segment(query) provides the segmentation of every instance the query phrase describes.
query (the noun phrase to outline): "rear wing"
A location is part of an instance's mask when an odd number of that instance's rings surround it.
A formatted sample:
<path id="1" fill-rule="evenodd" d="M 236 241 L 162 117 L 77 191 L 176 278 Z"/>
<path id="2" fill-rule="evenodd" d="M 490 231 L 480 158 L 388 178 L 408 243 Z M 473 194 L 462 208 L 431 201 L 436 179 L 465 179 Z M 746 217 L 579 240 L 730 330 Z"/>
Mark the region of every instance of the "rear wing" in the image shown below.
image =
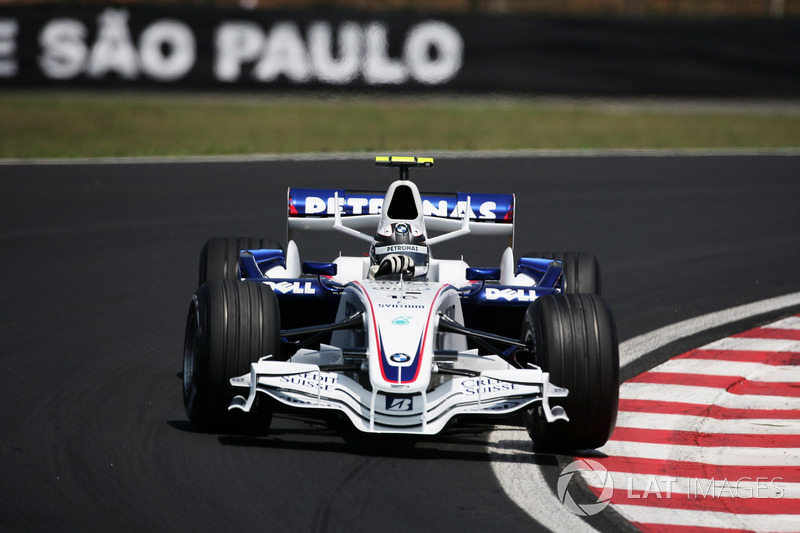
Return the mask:
<path id="1" fill-rule="evenodd" d="M 358 230 L 375 231 L 379 223 L 385 192 L 351 191 L 343 189 L 319 189 L 289 188 L 287 197 L 288 209 L 288 229 L 291 237 L 292 230 L 321 230 L 332 229 L 338 218 L 344 226 Z M 468 220 L 469 234 L 482 235 L 507 236 L 511 245 L 514 233 L 514 208 L 515 198 L 513 194 L 457 193 L 432 193 L 422 195 L 422 208 L 426 229 L 438 232 L 448 232 L 455 231 L 462 227 L 465 213 L 469 204 Z"/>

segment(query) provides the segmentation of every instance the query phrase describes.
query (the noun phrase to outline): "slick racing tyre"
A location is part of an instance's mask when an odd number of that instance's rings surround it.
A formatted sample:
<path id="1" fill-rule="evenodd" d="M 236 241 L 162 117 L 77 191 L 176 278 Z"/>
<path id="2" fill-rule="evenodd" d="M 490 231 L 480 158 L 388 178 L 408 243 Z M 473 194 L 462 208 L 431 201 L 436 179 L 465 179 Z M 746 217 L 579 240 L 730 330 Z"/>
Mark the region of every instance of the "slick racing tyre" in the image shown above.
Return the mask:
<path id="1" fill-rule="evenodd" d="M 597 448 L 605 444 L 615 427 L 619 393 L 619 366 L 618 343 L 614 320 L 604 300 L 596 295 L 555 294 L 543 296 L 535 300 L 527 309 L 523 322 L 522 339 L 532 347 L 533 363 L 550 373 L 550 383 L 570 390 L 567 398 L 550 398 L 550 405 L 562 405 L 570 421 L 559 420 L 550 423 L 545 420 L 541 403 L 524 414 L 525 424 L 537 449 L 555 451 Z"/>
<path id="2" fill-rule="evenodd" d="M 601 294 L 601 283 L 599 263 L 593 254 L 581 252 L 532 252 L 524 254 L 524 257 L 552 259 L 561 261 L 563 266 L 563 292 L 567 294 Z"/>
<path id="3" fill-rule="evenodd" d="M 228 411 L 228 407 L 235 395 L 247 395 L 250 390 L 231 386 L 229 379 L 249 373 L 251 363 L 266 355 L 279 354 L 280 344 L 280 318 L 277 300 L 271 288 L 261 283 L 219 280 L 203 284 L 194 295 L 188 314 L 184 346 L 183 395 L 186 412 L 190 420 L 202 431 L 226 431 L 244 429 L 248 422 L 255 429 L 267 430 L 272 417 L 271 402 L 259 397 L 258 416 L 238 411 Z"/>
<path id="4" fill-rule="evenodd" d="M 241 279 L 239 268 L 239 254 L 242 249 L 283 249 L 282 245 L 275 240 L 252 237 L 214 237 L 207 241 L 201 251 L 199 265 L 199 276 L 198 287 L 209 280 L 237 280 Z"/>

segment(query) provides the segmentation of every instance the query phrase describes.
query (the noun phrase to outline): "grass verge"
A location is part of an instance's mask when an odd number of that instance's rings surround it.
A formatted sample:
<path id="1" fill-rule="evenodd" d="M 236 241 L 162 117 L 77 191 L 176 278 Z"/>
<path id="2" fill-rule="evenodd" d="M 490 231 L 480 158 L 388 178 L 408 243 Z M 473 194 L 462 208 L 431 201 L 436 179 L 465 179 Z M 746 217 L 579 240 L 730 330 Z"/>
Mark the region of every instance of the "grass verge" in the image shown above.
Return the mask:
<path id="1" fill-rule="evenodd" d="M 800 148 L 800 114 L 796 104 L 753 105 L 607 101 L 589 100 L 551 100 L 495 97 L 301 97 L 266 95 L 233 96 L 219 95 L 164 95 L 12 93 L 0 93 L 0 158 L 32 158 L 209 155 L 357 151 L 409 151 L 517 149 L 577 149 Z"/>

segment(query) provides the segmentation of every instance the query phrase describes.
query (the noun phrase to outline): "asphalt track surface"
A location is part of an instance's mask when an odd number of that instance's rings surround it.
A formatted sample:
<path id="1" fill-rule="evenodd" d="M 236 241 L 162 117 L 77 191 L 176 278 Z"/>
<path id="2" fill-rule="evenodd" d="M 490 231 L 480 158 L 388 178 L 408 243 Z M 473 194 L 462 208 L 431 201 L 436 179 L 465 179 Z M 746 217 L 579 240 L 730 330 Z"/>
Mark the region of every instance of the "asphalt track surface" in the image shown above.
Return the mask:
<path id="1" fill-rule="evenodd" d="M 0 531 L 76 531 L 253 530 L 302 531 L 534 531 L 541 528 L 505 495 L 494 476 L 484 434 L 460 434 L 416 443 L 342 435 L 334 428 L 278 417 L 268 437 L 198 434 L 186 420 L 181 399 L 180 371 L 185 313 L 197 280 L 197 257 L 205 238 L 216 235 L 284 236 L 285 186 L 383 189 L 394 176 L 388 169 L 376 169 L 365 161 L 91 165 L 12 165 L 0 167 L 0 261 L 4 282 L 0 300 Z M 603 293 L 615 313 L 621 341 L 705 313 L 800 291 L 800 156 L 738 156 L 460 159 L 438 159 L 436 168 L 415 173 L 422 191 L 517 192 L 517 251 L 580 250 L 595 252 L 603 268 Z M 466 239 L 436 255 L 459 251 L 474 267 L 498 263 L 500 254 L 486 255 L 481 243 Z M 303 259 L 314 259 L 325 241 L 311 234 L 299 247 Z M 622 526 L 612 513 L 591 523 L 608 531 Z M 556 477 L 564 457 L 546 456 L 541 459 Z"/>

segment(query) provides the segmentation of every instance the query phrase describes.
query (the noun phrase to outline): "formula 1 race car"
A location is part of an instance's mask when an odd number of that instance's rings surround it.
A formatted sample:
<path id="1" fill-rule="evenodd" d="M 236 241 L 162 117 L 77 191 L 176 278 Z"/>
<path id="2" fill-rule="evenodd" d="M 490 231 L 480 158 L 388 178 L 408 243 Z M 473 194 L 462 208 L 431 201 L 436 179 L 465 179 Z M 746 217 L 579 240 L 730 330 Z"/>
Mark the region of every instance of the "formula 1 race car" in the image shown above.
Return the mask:
<path id="1" fill-rule="evenodd" d="M 398 167 L 400 176 L 385 193 L 290 188 L 288 192 L 288 245 L 261 238 L 211 238 L 200 255 L 199 285 L 189 308 L 184 347 L 183 394 L 187 416 L 200 430 L 228 431 L 232 420 L 243 418 L 268 429 L 273 412 L 337 412 L 361 432 L 432 435 L 458 422 L 485 420 L 491 424 L 508 418 L 524 422 L 537 448 L 586 449 L 603 446 L 615 427 L 619 384 L 618 344 L 613 316 L 600 295 L 600 271 L 594 256 L 585 253 L 563 252 L 528 253 L 514 261 L 514 196 L 510 194 L 422 194 L 409 177 L 409 168 L 433 166 L 433 159 L 418 157 L 377 157 L 376 165 Z M 509 240 L 498 267 L 471 268 L 461 259 L 436 259 L 430 249 L 438 243 L 466 235 L 498 236 Z M 364 240 L 370 254 L 362 256 L 339 256 L 329 262 L 301 262 L 293 231 L 323 230 Z"/>

